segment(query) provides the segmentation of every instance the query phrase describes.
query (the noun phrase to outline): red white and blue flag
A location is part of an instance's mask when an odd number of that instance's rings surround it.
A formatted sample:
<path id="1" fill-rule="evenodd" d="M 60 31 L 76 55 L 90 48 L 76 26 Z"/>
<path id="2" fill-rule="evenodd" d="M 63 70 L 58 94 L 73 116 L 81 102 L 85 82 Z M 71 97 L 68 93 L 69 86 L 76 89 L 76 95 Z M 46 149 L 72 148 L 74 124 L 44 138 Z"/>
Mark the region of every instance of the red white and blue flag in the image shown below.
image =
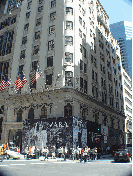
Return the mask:
<path id="1" fill-rule="evenodd" d="M 5 78 L 5 79 L 1 81 L 0 90 L 3 90 L 11 84 L 9 81 L 8 77 Z"/>
<path id="2" fill-rule="evenodd" d="M 20 88 L 24 88 L 23 87 L 27 81 L 22 72 L 19 77 L 17 79 L 14 84 L 16 86 L 17 92 Z"/>
<path id="3" fill-rule="evenodd" d="M 31 84 L 33 84 L 40 76 L 40 72 L 39 71 L 35 71 L 37 72 L 31 77 Z"/>

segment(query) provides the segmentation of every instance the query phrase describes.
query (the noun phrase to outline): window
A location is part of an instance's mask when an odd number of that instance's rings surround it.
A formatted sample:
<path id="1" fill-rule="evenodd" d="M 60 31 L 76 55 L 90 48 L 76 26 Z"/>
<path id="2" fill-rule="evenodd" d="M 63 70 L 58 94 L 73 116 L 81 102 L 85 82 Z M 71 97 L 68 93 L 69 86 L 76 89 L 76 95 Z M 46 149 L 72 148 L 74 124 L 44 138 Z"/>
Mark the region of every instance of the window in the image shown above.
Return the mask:
<path id="1" fill-rule="evenodd" d="M 97 61 L 95 57 L 94 60 L 94 66 L 97 67 Z"/>
<path id="2" fill-rule="evenodd" d="M 32 64 L 32 72 L 35 71 L 37 71 L 38 65 L 38 61 L 33 61 Z"/>
<path id="3" fill-rule="evenodd" d="M 42 17 L 38 19 L 37 18 L 36 26 L 37 26 L 41 25 L 42 21 Z"/>
<path id="4" fill-rule="evenodd" d="M 29 23 L 27 23 L 26 25 L 25 23 L 24 30 L 25 32 L 28 31 L 29 25 Z"/>
<path id="5" fill-rule="evenodd" d="M 43 1 L 44 0 L 39 0 L 39 4 L 41 4 Z"/>
<path id="6" fill-rule="evenodd" d="M 82 19 L 79 15 L 79 22 L 82 26 Z"/>
<path id="7" fill-rule="evenodd" d="M 104 79 L 104 89 L 106 86 L 106 81 Z"/>
<path id="8" fill-rule="evenodd" d="M 32 2 L 31 0 L 29 3 L 28 1 L 27 10 L 29 10 L 31 8 Z"/>
<path id="9" fill-rule="evenodd" d="M 82 7 L 82 15 L 84 16 L 85 15 L 85 11 Z"/>
<path id="10" fill-rule="evenodd" d="M 26 15 L 26 19 L 29 19 L 30 16 L 30 12 L 27 12 Z"/>
<path id="11" fill-rule="evenodd" d="M 87 93 L 87 82 L 88 81 L 84 80 L 84 93 Z"/>
<path id="12" fill-rule="evenodd" d="M 102 64 L 100 64 L 100 69 L 102 72 L 103 69 Z"/>
<path id="13" fill-rule="evenodd" d="M 73 37 L 71 36 L 65 36 L 65 45 L 73 46 Z"/>
<path id="14" fill-rule="evenodd" d="M 35 46 L 34 47 L 33 55 L 34 55 L 38 54 L 39 50 L 39 45 Z"/>
<path id="15" fill-rule="evenodd" d="M 34 109 L 32 108 L 30 108 L 28 115 L 28 121 L 31 123 L 33 123 L 34 115 Z"/>
<path id="16" fill-rule="evenodd" d="M 83 91 L 83 78 L 80 77 L 80 91 L 84 92 Z"/>
<path id="17" fill-rule="evenodd" d="M 26 36 L 22 38 L 22 45 L 26 44 L 27 42 L 27 36 Z"/>
<path id="18" fill-rule="evenodd" d="M 22 73 L 23 71 L 24 65 L 21 65 L 19 66 L 18 75 Z"/>
<path id="19" fill-rule="evenodd" d="M 85 30 L 85 21 L 83 21 L 83 27 Z"/>
<path id="20" fill-rule="evenodd" d="M 103 67 L 103 72 L 105 75 L 105 67 Z"/>
<path id="21" fill-rule="evenodd" d="M 52 21 L 56 19 L 56 12 L 52 12 L 54 13 L 50 13 L 50 20 Z"/>
<path id="22" fill-rule="evenodd" d="M 73 30 L 73 22 L 71 21 L 66 21 L 66 30 Z"/>
<path id="23" fill-rule="evenodd" d="M 68 62 L 73 63 L 73 53 L 65 52 L 65 62 Z"/>
<path id="24" fill-rule="evenodd" d="M 22 109 L 18 109 L 20 110 L 17 112 L 17 122 L 22 122 Z"/>
<path id="25" fill-rule="evenodd" d="M 117 81 L 116 79 L 115 86 L 117 86 Z"/>
<path id="26" fill-rule="evenodd" d="M 84 61 L 80 60 L 80 70 L 83 70 L 83 62 Z"/>
<path id="27" fill-rule="evenodd" d="M 80 51 L 82 54 L 82 45 L 80 43 Z"/>
<path id="28" fill-rule="evenodd" d="M 8 43 L 7 44 L 6 54 L 10 54 L 11 53 L 12 43 L 11 41 Z"/>
<path id="29" fill-rule="evenodd" d="M 97 73 L 95 71 L 95 80 L 97 83 Z"/>
<path id="30" fill-rule="evenodd" d="M 32 89 L 36 89 L 36 79 L 33 84 L 30 82 L 30 90 L 31 88 L 30 92 L 32 92 Z M 32 79 L 32 78 L 33 77 L 29 78 Z"/>
<path id="31" fill-rule="evenodd" d="M 47 67 L 52 67 L 53 65 L 53 56 L 51 56 L 47 58 Z"/>
<path id="32" fill-rule="evenodd" d="M 46 75 L 46 85 L 51 85 L 52 83 L 52 74 L 48 75 Z"/>
<path id="33" fill-rule="evenodd" d="M 13 17 L 11 20 L 11 24 L 14 24 L 16 21 L 16 17 Z M 5 24 L 5 26 L 6 26 L 6 25 Z"/>
<path id="34" fill-rule="evenodd" d="M 91 63 L 93 63 L 93 55 L 91 55 Z"/>
<path id="35" fill-rule="evenodd" d="M 47 109 L 45 105 L 41 108 L 41 119 L 44 118 L 46 119 L 47 117 Z"/>
<path id="36" fill-rule="evenodd" d="M 48 49 L 49 51 L 54 49 L 54 40 L 52 40 L 48 42 Z"/>
<path id="37" fill-rule="evenodd" d="M 86 58 L 86 50 L 83 46 L 82 48 L 82 53 L 85 58 Z"/>
<path id="38" fill-rule="evenodd" d="M 51 8 L 56 7 L 56 0 L 52 1 L 51 2 Z"/>
<path id="39" fill-rule="evenodd" d="M 86 41 L 86 36 L 83 32 L 83 39 L 85 43 Z"/>
<path id="40" fill-rule="evenodd" d="M 66 107 L 65 105 L 64 108 L 64 116 L 67 117 L 71 117 L 72 115 L 72 107 L 70 103 L 67 103 Z"/>
<path id="41" fill-rule="evenodd" d="M 98 99 L 98 88 L 96 88 L 96 96 Z"/>
<path id="42" fill-rule="evenodd" d="M 96 46 L 94 44 L 94 51 L 96 54 Z"/>
<path id="43" fill-rule="evenodd" d="M 42 7 L 38 7 L 38 12 L 42 12 L 44 8 L 44 6 L 40 6 Z"/>
<path id="44" fill-rule="evenodd" d="M 35 32 L 35 40 L 40 39 L 40 31 L 36 31 L 38 32 Z"/>
<path id="45" fill-rule="evenodd" d="M 92 78 L 94 81 L 94 70 L 92 70 Z"/>
<path id="46" fill-rule="evenodd" d="M 55 25 L 51 26 L 49 28 L 49 34 L 54 34 L 55 30 Z"/>
<path id="47" fill-rule="evenodd" d="M 79 35 L 82 39 L 82 32 L 79 28 Z"/>
<path id="48" fill-rule="evenodd" d="M 119 95 L 118 90 L 117 92 L 117 98 Z"/>
<path id="49" fill-rule="evenodd" d="M 103 78 L 101 76 L 101 86 L 103 86 Z"/>
<path id="50" fill-rule="evenodd" d="M 22 50 L 20 55 L 20 59 L 25 59 L 26 51 L 27 50 Z"/>
<path id="51" fill-rule="evenodd" d="M 88 72 L 87 71 L 86 69 L 87 69 L 85 62 L 84 65 L 84 73 Z"/>
<path id="52" fill-rule="evenodd" d="M 73 77 L 73 72 L 69 71 L 65 71 L 65 86 L 73 86 L 73 79 L 72 81 Z"/>
<path id="53" fill-rule="evenodd" d="M 67 14 L 72 15 L 73 15 L 73 8 L 69 7 L 66 7 L 66 14 L 69 15 Z"/>
<path id="54" fill-rule="evenodd" d="M 92 88 L 92 95 L 94 96 L 95 95 L 94 90 L 95 89 L 93 85 Z"/>
<path id="55" fill-rule="evenodd" d="M 79 3 L 79 10 L 81 13 L 81 5 Z"/>

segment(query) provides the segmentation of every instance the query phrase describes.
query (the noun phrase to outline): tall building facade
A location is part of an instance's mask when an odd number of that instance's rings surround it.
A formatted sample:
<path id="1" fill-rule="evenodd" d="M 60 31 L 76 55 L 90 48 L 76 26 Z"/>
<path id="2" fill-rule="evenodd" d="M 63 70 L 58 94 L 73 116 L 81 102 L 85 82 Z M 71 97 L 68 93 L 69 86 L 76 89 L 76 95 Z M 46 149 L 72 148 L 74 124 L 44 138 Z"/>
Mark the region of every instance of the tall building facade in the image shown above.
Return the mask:
<path id="1" fill-rule="evenodd" d="M 1 143 L 8 142 L 15 142 L 18 146 L 22 140 L 23 121 L 33 122 L 43 121 L 54 118 L 77 118 L 79 122 L 86 121 L 86 131 L 76 128 L 73 132 L 73 140 L 74 145 L 87 145 L 91 147 L 95 145 L 106 148 L 108 142 L 108 146 L 125 144 L 125 119 L 123 103 L 122 69 L 122 65 L 120 52 L 120 48 L 117 41 L 113 37 L 110 32 L 109 23 L 109 17 L 98 0 L 84 0 L 80 1 L 74 0 L 56 0 L 52 1 L 36 0 L 14 1 L 8 0 L 6 7 L 6 13 L 0 21 L 1 26 L 0 35 L 0 45 L 1 49 L 0 58 L 0 76 L 1 82 L 7 75 L 11 82 L 9 87 L 1 91 L 0 95 L 1 113 Z M 27 83 L 17 91 L 13 83 L 17 80 L 18 76 L 22 71 L 27 81 Z M 34 73 L 39 70 L 41 75 L 32 85 L 31 83 Z M 100 141 L 97 141 L 98 128 L 101 136 Z M 68 145 L 69 141 L 64 143 Z"/>
<path id="2" fill-rule="evenodd" d="M 132 22 L 125 21 L 121 21 L 110 25 L 110 30 L 113 36 L 116 40 L 118 40 L 120 48 L 121 48 L 121 52 L 122 62 L 123 67 L 128 74 L 131 78 L 132 80 Z"/>
<path id="3" fill-rule="evenodd" d="M 132 142 L 132 90 L 131 79 L 125 70 L 122 67 L 122 74 L 123 90 L 124 106 L 124 110 L 126 118 L 125 123 L 126 141 L 126 144 L 131 144 Z"/>

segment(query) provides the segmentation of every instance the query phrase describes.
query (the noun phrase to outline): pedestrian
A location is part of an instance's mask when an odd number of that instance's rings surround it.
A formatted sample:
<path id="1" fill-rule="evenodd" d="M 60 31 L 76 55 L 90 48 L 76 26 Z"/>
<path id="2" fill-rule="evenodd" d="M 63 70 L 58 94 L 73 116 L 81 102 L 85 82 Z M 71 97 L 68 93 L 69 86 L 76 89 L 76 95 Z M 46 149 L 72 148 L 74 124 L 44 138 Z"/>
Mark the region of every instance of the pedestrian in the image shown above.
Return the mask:
<path id="1" fill-rule="evenodd" d="M 87 146 L 84 151 L 84 162 L 88 161 L 87 160 L 87 155 L 88 151 L 87 150 Z"/>
<path id="2" fill-rule="evenodd" d="M 97 161 L 97 148 L 95 148 L 95 158 Z"/>
<path id="3" fill-rule="evenodd" d="M 26 156 L 28 159 L 29 149 L 28 144 L 26 147 L 26 153 L 27 151 L 26 155 L 28 156 Z"/>
<path id="4" fill-rule="evenodd" d="M 108 145 L 107 149 L 107 153 L 110 154 L 110 147 Z"/>
<path id="5" fill-rule="evenodd" d="M 90 160 L 91 159 L 90 156 L 90 148 L 88 148 L 87 151 L 87 159 Z"/>
<path id="6" fill-rule="evenodd" d="M 82 162 L 84 154 L 84 149 L 82 147 L 81 153 L 81 157 L 80 162 Z"/>
<path id="7" fill-rule="evenodd" d="M 7 142 L 6 147 L 6 149 L 9 150 L 9 147 Z"/>
<path id="8" fill-rule="evenodd" d="M 29 146 L 29 155 L 31 155 L 31 146 Z"/>
<path id="9" fill-rule="evenodd" d="M 4 144 L 4 151 L 6 151 L 6 144 Z"/>
<path id="10" fill-rule="evenodd" d="M 92 160 L 95 160 L 95 149 L 93 147 L 92 152 Z"/>

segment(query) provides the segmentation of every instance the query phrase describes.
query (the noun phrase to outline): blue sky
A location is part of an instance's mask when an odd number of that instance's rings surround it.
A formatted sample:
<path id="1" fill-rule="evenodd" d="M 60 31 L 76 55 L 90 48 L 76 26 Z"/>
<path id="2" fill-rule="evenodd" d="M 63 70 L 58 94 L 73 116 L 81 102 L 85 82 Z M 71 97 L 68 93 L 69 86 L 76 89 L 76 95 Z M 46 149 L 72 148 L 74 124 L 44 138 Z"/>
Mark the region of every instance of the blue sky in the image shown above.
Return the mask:
<path id="1" fill-rule="evenodd" d="M 104 9 L 108 15 L 109 17 L 109 22 L 110 24 L 115 23 L 121 21 L 128 21 L 132 22 L 132 0 L 99 0 L 101 3 Z"/>

